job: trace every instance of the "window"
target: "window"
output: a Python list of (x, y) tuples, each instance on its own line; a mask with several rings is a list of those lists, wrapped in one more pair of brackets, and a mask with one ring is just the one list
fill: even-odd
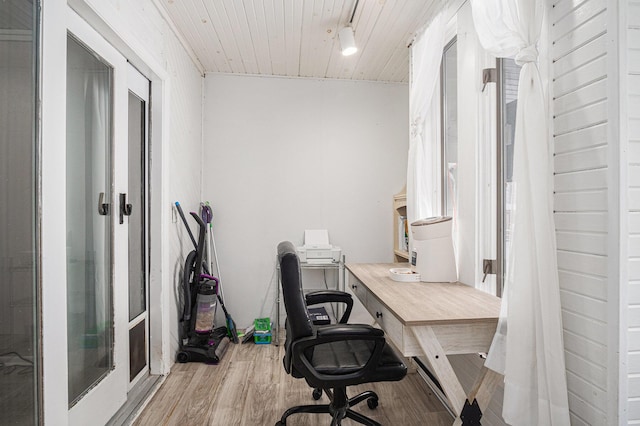
[(498, 296), (502, 293), (503, 282), (511, 243), (513, 224), (514, 193), (513, 180), (513, 159), (516, 113), (519, 75), (521, 67), (512, 59), (498, 59), (498, 82), (497, 86), (498, 94), (498, 182), (498, 245), (497, 274), (498, 284), (497, 288)]
[(458, 150), (458, 124), (457, 113), (458, 109), (457, 96), (457, 48), (456, 37), (445, 46), (443, 54), (441, 73), (442, 149), (442, 197), (443, 215), (453, 217), (455, 222), (457, 214), (457, 189), (456, 185)]
[(471, 34), (474, 30), (470, 15), (458, 16), (454, 32), (449, 32), (448, 42), (443, 51), (440, 74), (441, 123), (440, 150), (440, 214), (453, 217), (453, 238), (457, 256), (464, 252), (464, 259), (457, 258), (459, 280), (487, 292), (501, 296), (512, 237), (513, 195), (513, 157), (518, 84), (520, 68), (513, 59), (499, 59), (483, 49), (476, 37), (456, 37), (455, 34)]

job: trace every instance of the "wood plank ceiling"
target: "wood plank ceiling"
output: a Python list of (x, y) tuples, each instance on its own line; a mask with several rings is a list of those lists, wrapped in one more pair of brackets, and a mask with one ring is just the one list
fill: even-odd
[[(409, 44), (415, 35), (443, 5), (446, 0), (360, 0), (353, 15), (355, 0), (156, 0), (156, 4), (166, 12), (183, 41), (189, 46), (204, 72), (361, 80), (392, 82), (409, 82)], [(349, 22), (352, 15), (358, 53), (347, 57), (341, 55), (337, 32)]]

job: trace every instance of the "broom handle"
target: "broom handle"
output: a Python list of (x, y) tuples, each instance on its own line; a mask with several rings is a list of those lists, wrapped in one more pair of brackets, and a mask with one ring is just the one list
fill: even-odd
[[(210, 237), (213, 255), (213, 256), (215, 260), (216, 269), (220, 283), (222, 283), (222, 279), (219, 265), (216, 247), (215, 243), (215, 239), (213, 233), (213, 226), (211, 222), (210, 227)], [(224, 296), (223, 287), (221, 284), (219, 288), (220, 290), (220, 294), (223, 300), (224, 300)]]

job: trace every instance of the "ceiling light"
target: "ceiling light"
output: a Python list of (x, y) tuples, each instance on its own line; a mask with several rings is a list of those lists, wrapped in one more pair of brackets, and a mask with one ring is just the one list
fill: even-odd
[(355, 41), (353, 28), (350, 26), (346, 26), (339, 31), (339, 40), (340, 42), (342, 55), (347, 56), (357, 53), (357, 47)]

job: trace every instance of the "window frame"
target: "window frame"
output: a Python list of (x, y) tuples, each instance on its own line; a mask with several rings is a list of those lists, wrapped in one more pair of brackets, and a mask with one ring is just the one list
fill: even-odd
[(497, 157), (496, 166), (497, 179), (496, 192), (496, 253), (495, 271), (496, 277), (496, 297), (502, 297), (504, 286), (506, 268), (505, 247), (504, 237), (505, 233), (504, 212), (505, 195), (504, 154), (504, 127), (505, 121), (504, 117), (503, 96), (503, 58), (496, 58), (496, 124), (497, 128), (496, 153)]

